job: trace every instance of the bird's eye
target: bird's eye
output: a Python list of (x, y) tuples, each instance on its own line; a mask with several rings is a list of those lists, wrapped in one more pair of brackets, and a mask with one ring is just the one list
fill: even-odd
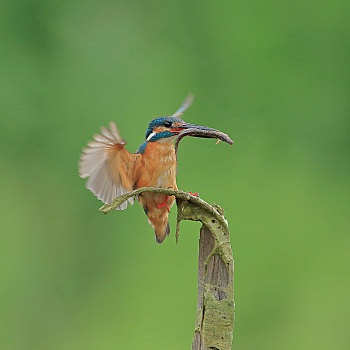
[(171, 127), (172, 123), (168, 121), (166, 121), (165, 123), (164, 121), (164, 126), (167, 127)]

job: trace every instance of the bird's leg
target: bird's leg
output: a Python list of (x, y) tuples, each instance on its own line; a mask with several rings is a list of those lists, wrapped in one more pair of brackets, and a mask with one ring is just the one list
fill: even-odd
[(168, 212), (170, 212), (170, 209), (167, 204), (168, 203), (168, 199), (169, 197), (170, 196), (166, 195), (166, 199), (165, 199), (164, 203), (157, 205), (158, 210), (159, 209), (165, 206), (166, 206)]

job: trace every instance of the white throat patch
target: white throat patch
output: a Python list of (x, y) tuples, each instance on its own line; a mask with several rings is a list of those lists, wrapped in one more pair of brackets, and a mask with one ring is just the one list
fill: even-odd
[(156, 134), (157, 133), (153, 132), (147, 137), (146, 141), (149, 141), (152, 137), (156, 135)]

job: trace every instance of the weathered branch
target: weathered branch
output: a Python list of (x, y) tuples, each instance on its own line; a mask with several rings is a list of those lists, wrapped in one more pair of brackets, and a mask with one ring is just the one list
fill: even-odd
[(234, 264), (230, 241), (229, 228), (222, 209), (217, 204), (212, 206), (200, 198), (185, 192), (159, 188), (143, 187), (116, 198), (111, 205), (104, 205), (99, 209), (106, 214), (118, 207), (129, 198), (137, 195), (142, 192), (156, 192), (175, 196), (177, 204), (177, 222), (176, 237), (178, 237), (179, 225), (182, 220), (202, 221), (202, 226), (200, 231), (199, 250), (198, 281), (198, 295), (197, 312), (194, 338), (192, 344), (192, 350), (230, 350), (232, 345), (234, 318), (234, 290), (233, 286)]

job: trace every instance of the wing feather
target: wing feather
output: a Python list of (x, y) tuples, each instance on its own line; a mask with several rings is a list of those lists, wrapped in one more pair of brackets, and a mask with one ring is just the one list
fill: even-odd
[[(84, 148), (80, 157), (79, 166), (79, 173), (81, 178), (87, 178), (86, 187), (94, 193), (98, 199), (109, 205), (115, 198), (132, 190), (133, 185), (135, 181), (133, 177), (135, 165), (140, 155), (136, 154), (132, 154), (127, 151), (124, 146), (126, 143), (121, 137), (115, 123), (110, 122), (110, 129), (103, 127), (101, 129), (101, 134), (94, 134), (94, 140), (88, 142), (88, 146)], [(127, 209), (127, 201), (132, 206), (135, 198), (131, 198), (116, 209)]]

